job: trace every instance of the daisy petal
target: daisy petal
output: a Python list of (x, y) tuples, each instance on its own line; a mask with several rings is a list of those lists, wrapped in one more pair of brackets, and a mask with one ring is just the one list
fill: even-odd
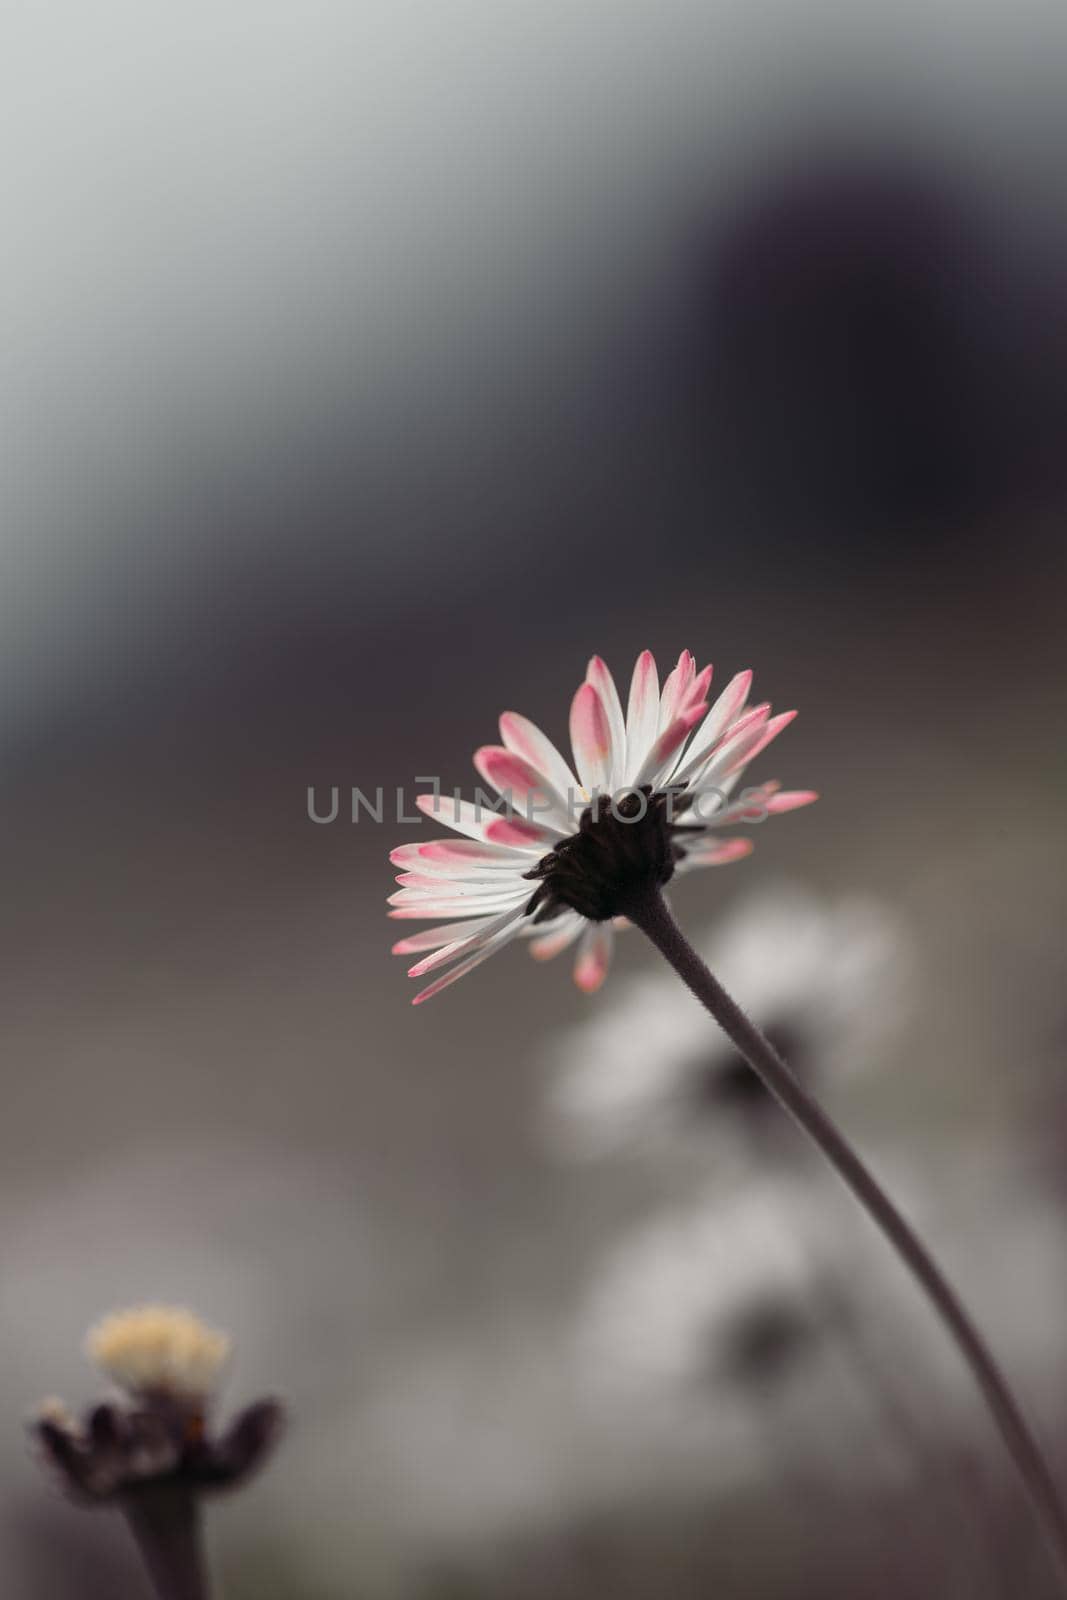
[(433, 950), (485, 928), (498, 919), (494, 917), (464, 919), (423, 930), (397, 941), (392, 947), (392, 953), (398, 955), (414, 954), (426, 950)]
[(609, 921), (590, 925), (582, 935), (574, 967), (574, 979), (577, 986), (585, 993), (593, 993), (602, 985), (609, 969), (614, 940), (614, 931)]
[(817, 791), (783, 791), (769, 797), (764, 803), (764, 807), (769, 814), (781, 814), (813, 803), (820, 798)]
[(701, 704), (679, 716), (655, 741), (644, 762), (632, 781), (632, 785), (636, 788), (648, 783), (655, 784), (664, 778), (671, 769), (677, 753), (692, 729), (704, 716), (707, 707)]
[(685, 711), (698, 704), (707, 702), (708, 694), (713, 675), (713, 667), (709, 664), (697, 674), (690, 685), (678, 710)]
[(706, 867), (726, 864), (746, 857), (752, 853), (755, 845), (751, 839), (743, 838), (725, 839), (698, 845), (694, 850), (686, 850), (683, 859), (683, 865), (695, 867)]
[(593, 656), (587, 665), (586, 681), (594, 687), (599, 695), (607, 717), (611, 733), (613, 758), (608, 784), (612, 792), (624, 784), (626, 764), (626, 728), (620, 699), (613, 676), (600, 656)]
[(701, 808), (700, 817), (707, 827), (717, 827), (742, 819), (752, 822), (760, 822), (770, 815), (782, 814), (812, 803), (819, 797), (815, 791), (780, 791), (780, 783), (776, 780), (753, 787), (746, 788), (737, 800), (723, 809), (713, 811), (705, 806)]
[(470, 871), (453, 869), (448, 871), (433, 873), (408, 873), (398, 874), (395, 881), (400, 888), (419, 889), (430, 895), (450, 895), (458, 891), (476, 890), (481, 893), (505, 893), (522, 873), (481, 872), (477, 869)]
[(522, 878), (522, 873), (503, 874), (498, 872), (482, 875), (476, 872), (444, 875), (398, 874), (395, 881), (400, 888), (417, 892), (422, 897), (435, 899), (445, 896), (463, 895), (468, 896), (500, 897), (517, 891)]
[(502, 910), (520, 908), (524, 905), (525, 900), (516, 896), (512, 901), (500, 898), (491, 902), (486, 901), (455, 899), (406, 903), (392, 906), (386, 915), (395, 920), (413, 920), (426, 921), (437, 917), (474, 919), (495, 914)]
[(479, 949), (414, 997), (412, 1005), (422, 1004), (476, 968), (514, 938), (518, 932), (522, 917), (517, 917), (506, 924)]
[(573, 832), (577, 824), (567, 810), (567, 800), (555, 790), (541, 771), (523, 757), (502, 746), (484, 746), (474, 755), (474, 765), (486, 782), (500, 794), (506, 796), (513, 807), (522, 813), (523, 818), (531, 823), (541, 820), (547, 825), (557, 827), (564, 833)]
[(698, 791), (723, 787), (724, 780), (740, 772), (759, 746), (768, 725), (769, 706), (761, 706), (745, 716), (731, 729), (728, 737), (721, 742), (703, 768), (689, 780), (692, 788)]
[[(723, 747), (706, 770), (707, 775), (716, 772), (715, 784), (724, 793), (728, 793), (740, 779), (745, 769), (796, 716), (796, 712), (790, 711), (769, 719), (762, 727), (756, 726), (749, 729), (738, 739), (731, 738)], [(702, 785), (708, 780), (706, 776), (701, 778)]]
[(571, 945), (579, 936), (585, 926), (585, 920), (576, 913), (571, 913), (562, 918), (558, 925), (532, 939), (530, 945), (530, 952), (535, 960), (546, 961), (554, 958)]
[(745, 757), (744, 764), (746, 765), (765, 749), (781, 731), (793, 721), (798, 714), (794, 709), (777, 715), (768, 720), (761, 736), (751, 750)]
[[(724, 780), (722, 788), (703, 792), (703, 799), (694, 814), (706, 828), (718, 828), (728, 823), (743, 819), (752, 822), (762, 821), (768, 813), (767, 802), (781, 786), (776, 780), (753, 787), (746, 788), (738, 799), (729, 804), (725, 804), (725, 794), (733, 785), (733, 780)], [(714, 798), (718, 804), (708, 804), (709, 798)]]
[(528, 861), (531, 854), (538, 854), (554, 847), (558, 842), (560, 835), (557, 829), (535, 823), (530, 823), (515, 817), (508, 819), (498, 818), (487, 825), (486, 836), (489, 841), (514, 847), (525, 854)]
[(472, 839), (485, 842), (489, 837), (488, 828), (502, 815), (486, 803), (477, 804), (457, 799), (450, 795), (430, 793), (417, 796), (415, 802), (418, 809), (426, 816)]
[(689, 650), (683, 650), (673, 671), (669, 674), (662, 691), (658, 720), (658, 731), (662, 733), (671, 726), (683, 709), (687, 698), (687, 693), (695, 677), (695, 661)]
[(685, 781), (709, 757), (718, 741), (737, 718), (748, 697), (753, 677), (751, 670), (745, 670), (735, 675), (725, 687), (711, 707), (703, 724), (695, 735), (687, 764), (678, 774), (679, 781)]
[(507, 911), (476, 927), (469, 925), (466, 931), (466, 936), (445, 945), (431, 954), (424, 957), (408, 970), (408, 977), (418, 977), (480, 949), (502, 929), (516, 923), (514, 911)]
[(394, 908), (393, 914), (427, 919), (439, 916), (474, 916), (493, 913), (527, 901), (534, 890), (521, 879), (507, 882), (497, 889), (478, 883), (468, 884), (463, 881), (449, 882), (435, 880), (433, 891), (414, 888), (401, 888), (388, 897), (388, 904)]
[(640, 768), (657, 734), (659, 710), (659, 686), (656, 662), (650, 651), (646, 650), (637, 658), (629, 691), (626, 725), (627, 740), (627, 782), (633, 782), (633, 776)]
[(572, 746), (580, 783), (589, 797), (596, 791), (603, 793), (610, 792), (610, 783), (614, 757), (610, 724), (598, 691), (588, 681), (579, 687), (572, 703), (570, 718), (570, 731)]
[(532, 767), (543, 773), (555, 790), (566, 799), (578, 790), (578, 780), (556, 747), (534, 723), (516, 713), (504, 712), (499, 723), (501, 741), (506, 748), (530, 763)]
[(530, 896), (489, 901), (466, 901), (462, 899), (443, 900), (432, 902), (402, 904), (391, 908), (389, 915), (395, 920), (416, 920), (424, 922), (450, 920), (465, 918), (473, 920), (496, 915), (505, 911), (522, 911)]
[(465, 839), (444, 839), (398, 846), (390, 854), (390, 861), (398, 867), (436, 875), (471, 868), (482, 870), (513, 870), (525, 860), (521, 852), (498, 845)]

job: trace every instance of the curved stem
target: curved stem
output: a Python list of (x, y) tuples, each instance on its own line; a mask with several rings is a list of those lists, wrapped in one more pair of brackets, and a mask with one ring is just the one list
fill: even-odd
[(123, 1510), (160, 1600), (212, 1600), (213, 1593), (203, 1548), (199, 1505), (193, 1493), (179, 1484), (162, 1483), (145, 1485), (129, 1493), (124, 1499)]
[(682, 934), (658, 888), (653, 888), (624, 910), (629, 919), (643, 931), (730, 1038), (763, 1083), (821, 1151), (887, 1239), (925, 1293), (971, 1371), (1056, 1558), (1067, 1594), (1067, 1520), (1054, 1479), (1005, 1379), (975, 1324), (916, 1232), (909, 1225), (840, 1130), (802, 1086), (763, 1034), (719, 983)]

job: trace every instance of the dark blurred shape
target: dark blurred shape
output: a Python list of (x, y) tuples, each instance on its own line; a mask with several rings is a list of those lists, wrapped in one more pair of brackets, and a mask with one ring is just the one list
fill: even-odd
[[(725, 1061), (719, 1052), (708, 1060), (705, 1070), (693, 1085), (694, 1110), (715, 1116), (724, 1105), (736, 1107), (745, 1114), (760, 1116), (769, 1109), (778, 1114), (775, 1102), (759, 1077), (739, 1053), (731, 1052)], [(806, 1077), (811, 1063), (800, 1029), (788, 1022), (773, 1022), (763, 1031), (797, 1076)]]
[(279, 1402), (264, 1399), (243, 1409), (218, 1437), (208, 1436), (200, 1416), (176, 1405), (167, 1395), (156, 1395), (137, 1409), (123, 1409), (109, 1402), (93, 1407), (83, 1426), (50, 1408), (35, 1422), (34, 1431), (47, 1460), (72, 1500), (86, 1504), (110, 1502), (140, 1490), (151, 1480), (166, 1479), (170, 1485), (179, 1481), (197, 1493), (238, 1487), (263, 1465), (277, 1441), (284, 1422)]
[(797, 1366), (818, 1343), (819, 1329), (801, 1306), (787, 1296), (768, 1294), (748, 1307), (729, 1328), (724, 1352), (716, 1352), (733, 1380), (747, 1387), (759, 1389), (791, 1375)]
[(1040, 504), (1062, 484), (1057, 445), (1066, 409), (1063, 345), (1049, 335), (1052, 305), (1020, 265), (1025, 249), (1009, 257), (992, 211), (972, 200), (963, 185), (889, 161), (833, 162), (785, 171), (746, 191), (702, 255), (692, 350), (701, 446), (716, 479), (746, 518), (807, 540), (851, 544), (859, 535), (884, 550), (974, 544), (973, 521), (1017, 503)]

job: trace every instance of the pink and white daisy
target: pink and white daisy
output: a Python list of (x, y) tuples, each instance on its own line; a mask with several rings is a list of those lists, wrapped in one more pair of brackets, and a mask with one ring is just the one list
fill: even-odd
[(625, 713), (612, 675), (600, 657), (593, 657), (571, 705), (570, 726), (573, 768), (539, 728), (515, 712), (500, 717), (500, 743), (477, 750), (473, 765), (492, 792), (471, 802), (436, 793), (417, 797), (418, 808), (464, 837), (401, 845), (391, 853), (401, 888), (389, 898), (395, 919), (449, 919), (397, 942), (393, 953), (421, 955), (409, 973), (413, 977), (442, 972), (412, 1003), (428, 1000), (518, 937), (530, 938), (533, 957), (544, 961), (577, 944), (574, 974), (578, 987), (590, 993), (602, 984), (610, 963), (615, 927), (642, 890), (666, 883), (675, 873), (732, 862), (752, 852), (751, 838), (722, 836), (722, 829), (807, 805), (817, 797), (812, 791), (783, 791), (774, 780), (732, 796), (747, 766), (797, 714), (791, 711), (772, 716), (770, 704), (748, 705), (752, 672), (737, 673), (712, 703), (709, 697), (712, 667), (698, 671), (694, 657), (685, 650), (661, 688), (655, 658), (645, 650), (635, 664)]

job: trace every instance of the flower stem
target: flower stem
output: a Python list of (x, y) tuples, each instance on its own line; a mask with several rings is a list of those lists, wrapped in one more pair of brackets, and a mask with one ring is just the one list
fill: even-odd
[(651, 888), (625, 908), (625, 914), (647, 936), (726, 1033), (766, 1087), (817, 1146), (879, 1228), (920, 1285), (972, 1373), (1058, 1563), (1067, 1594), (1067, 1518), (1049, 1467), (1000, 1369), (966, 1309), (921, 1240), (867, 1168), (848, 1140), (800, 1083), (764, 1035), (726, 991), (686, 940), (658, 888)]
[(160, 1600), (212, 1600), (213, 1591), (203, 1547), (199, 1504), (194, 1495), (184, 1486), (166, 1482), (158, 1484), (147, 1484), (129, 1493), (123, 1501), (123, 1509), (154, 1587)]

